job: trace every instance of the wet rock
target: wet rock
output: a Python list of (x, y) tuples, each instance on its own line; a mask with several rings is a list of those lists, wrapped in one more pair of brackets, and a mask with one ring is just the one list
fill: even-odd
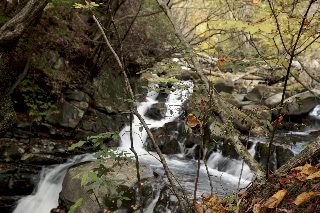
[(104, 72), (94, 80), (94, 90), (95, 92), (93, 96), (93, 103), (95, 107), (100, 110), (104, 111), (108, 113), (115, 113), (123, 111), (127, 111), (129, 108), (129, 102), (127, 101), (128, 97), (125, 84), (121, 75), (113, 74), (111, 70), (107, 70)]
[(265, 104), (270, 107), (274, 107), (278, 105), (279, 104), (280, 104), (282, 97), (282, 93), (278, 93), (278, 94), (273, 95), (268, 98), (264, 101)]
[(146, 116), (149, 118), (153, 119), (154, 120), (159, 120), (163, 119), (166, 115), (167, 109), (166, 104), (163, 102), (158, 102), (160, 103), (153, 104), (147, 111), (145, 115)]
[(165, 143), (164, 144), (161, 150), (163, 154), (174, 154), (181, 153), (179, 142), (176, 140), (172, 139)]
[(262, 120), (271, 121), (272, 117), (272, 114), (271, 110), (267, 107), (263, 105), (246, 105), (242, 107), (242, 111), (243, 111), (250, 115), (250, 114), (255, 116)]
[(48, 121), (53, 124), (59, 124), (60, 126), (74, 128), (77, 126), (84, 115), (86, 109), (80, 108), (76, 105), (66, 101), (64, 101), (64, 102), (58, 105), (58, 112), (54, 113), (53, 114), (49, 116)]
[(231, 93), (232, 93), (234, 89), (234, 85), (233, 81), (229, 80), (218, 80), (214, 83), (214, 87), (216, 91), (220, 93), (220, 92)]
[[(319, 98), (314, 96), (313, 94), (308, 91), (305, 92), (301, 93), (300, 93), (296, 95), (292, 96), (284, 101), (284, 107), (281, 111), (282, 114), (291, 115), (301, 115), (301, 114), (310, 112), (316, 105), (320, 103), (320, 102)], [(311, 91), (317, 96), (318, 96), (320, 95), (320, 90), (315, 89)], [(276, 112), (277, 111), (273, 112), (276, 113)]]
[[(100, 166), (94, 162), (90, 162), (73, 167), (69, 169), (64, 179), (62, 191), (60, 194), (60, 198), (68, 210), (78, 198), (83, 197), (84, 199), (81, 206), (77, 210), (78, 213), (98, 212), (100, 209), (98, 204), (95, 200), (95, 198), (90, 198), (91, 196), (86, 195), (88, 190), (93, 189), (102, 207), (113, 211), (126, 209), (130, 212), (133, 212), (132, 206), (136, 204), (135, 192), (137, 188), (134, 188), (136, 181), (136, 169), (135, 162), (129, 162), (121, 166), (115, 166), (113, 170), (117, 172), (108, 172), (105, 177), (110, 184), (99, 188), (92, 185), (88, 186), (85, 185), (81, 186), (80, 183), (82, 177), (76, 178), (72, 178), (81, 171), (91, 171), (95, 168)], [(144, 178), (153, 177), (153, 173), (150, 167), (144, 164), (140, 164), (140, 174), (143, 180)], [(106, 168), (110, 168), (115, 165), (116, 162), (112, 160), (108, 160), (103, 163)], [(123, 196), (127, 197), (131, 200), (124, 200), (120, 208), (117, 207), (117, 200)], [(143, 188), (148, 188), (149, 184), (143, 184)]]
[(77, 90), (73, 91), (67, 91), (67, 99), (75, 101), (82, 102), (90, 103), (91, 101), (91, 99), (89, 95), (84, 92)]
[(294, 154), (289, 148), (282, 146), (276, 146), (277, 165), (277, 169), (278, 168), (285, 164), (290, 158), (294, 156)]
[(258, 85), (255, 87), (248, 93), (247, 94), (244, 99), (247, 100), (252, 101), (258, 103), (263, 103), (263, 101), (272, 95), (273, 95), (270, 88), (264, 85)]

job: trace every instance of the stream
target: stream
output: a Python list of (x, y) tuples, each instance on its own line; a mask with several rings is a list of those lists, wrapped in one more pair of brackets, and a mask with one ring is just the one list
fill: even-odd
[[(43, 168), (40, 175), (40, 180), (32, 195), (27, 196), (19, 200), (14, 213), (49, 213), (51, 209), (55, 208), (59, 205), (58, 200), (62, 185), (63, 179), (69, 167), (81, 162), (94, 160), (91, 154), (85, 154), (69, 159), (66, 163)], [(214, 192), (221, 196), (227, 194), (237, 191), (238, 187), (242, 188), (249, 184), (254, 175), (246, 164), (241, 160), (237, 160), (224, 157), (219, 150), (210, 154), (207, 161), (209, 173), (210, 173)], [(181, 144), (181, 154), (166, 156), (167, 163), (173, 174), (180, 182), (183, 188), (188, 192), (193, 193), (194, 186), (197, 167), (197, 160), (185, 158), (185, 153), (194, 151), (191, 149), (187, 150)], [(153, 120), (145, 116), (143, 117), (150, 128), (158, 128), (169, 122), (173, 121), (179, 117), (182, 113), (181, 106), (191, 93), (193, 89), (193, 85), (191, 81), (184, 81), (176, 85), (176, 90), (170, 93), (165, 103), (167, 108), (166, 116), (160, 120)], [(156, 153), (149, 154), (144, 148), (144, 144), (147, 139), (147, 134), (145, 130), (141, 128), (141, 124), (137, 117), (134, 117), (133, 124), (133, 138), (136, 150), (139, 155), (139, 160), (150, 165), (156, 171), (165, 174), (159, 161)], [(314, 130), (308, 129), (302, 132), (288, 132), (287, 135), (296, 139), (298, 141), (291, 148), (294, 153), (298, 153), (306, 143), (315, 137), (310, 134)], [(210, 186), (207, 173), (203, 162), (201, 162), (200, 174), (199, 179), (197, 195), (199, 198), (202, 194), (210, 192)], [(142, 115), (145, 115), (146, 111), (154, 104), (158, 102), (158, 93), (151, 89), (148, 93), (145, 102), (141, 102), (138, 107), (138, 112)], [(121, 145), (118, 149), (121, 151), (129, 151), (130, 145), (130, 125), (124, 127), (120, 133), (121, 141)], [(256, 151), (256, 143), (262, 139), (251, 139), (253, 144), (249, 149), (250, 154), (254, 156)], [(153, 212), (152, 202), (146, 209), (146, 212)], [(158, 84), (152, 84), (150, 88), (157, 88)], [(219, 165), (224, 165), (223, 169), (217, 167)], [(314, 116), (318, 116), (315, 111)], [(277, 140), (281, 140), (280, 135)]]

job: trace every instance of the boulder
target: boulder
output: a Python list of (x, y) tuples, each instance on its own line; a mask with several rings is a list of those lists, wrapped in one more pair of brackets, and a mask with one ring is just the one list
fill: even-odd
[(232, 93), (234, 89), (234, 85), (233, 81), (229, 80), (227, 80), (219, 79), (214, 82), (214, 87), (216, 91), (220, 93), (220, 92), (231, 93)]
[(251, 114), (259, 118), (260, 119), (268, 121), (271, 121), (272, 117), (272, 113), (269, 108), (263, 105), (257, 105), (251, 104), (253, 105), (246, 105), (242, 107), (242, 111), (246, 112), (247, 114)]
[[(316, 105), (320, 103), (319, 99), (320, 91), (315, 89), (311, 91), (316, 95), (314, 95), (308, 91), (292, 96), (284, 101), (284, 107), (281, 111), (282, 114), (289, 115), (299, 115), (310, 112)], [(278, 113), (275, 110), (274, 113)]]
[(273, 95), (271, 88), (265, 85), (257, 85), (249, 92), (247, 94), (244, 99), (247, 100), (252, 101), (258, 103), (262, 103), (264, 100)]
[(90, 103), (91, 101), (91, 99), (89, 95), (84, 92), (77, 90), (73, 90), (75, 91), (67, 91), (67, 95), (66, 99), (76, 101)]
[(271, 96), (264, 101), (265, 105), (269, 107), (274, 107), (278, 105), (279, 104), (280, 104), (282, 97), (282, 93), (278, 93), (276, 94)]
[(154, 104), (149, 108), (145, 114), (145, 116), (154, 120), (159, 120), (163, 119), (166, 115), (167, 109), (166, 104), (164, 102), (161, 102)]
[[(76, 213), (86, 213), (99, 212), (100, 208), (95, 198), (92, 194), (87, 194), (87, 191), (93, 190), (102, 208), (105, 208), (110, 211), (126, 212), (130, 213), (136, 211), (132, 208), (136, 206), (138, 198), (137, 188), (136, 167), (135, 162), (129, 161), (121, 166), (117, 165), (117, 162), (109, 159), (104, 161), (103, 165), (107, 168), (113, 167), (114, 172), (109, 172), (102, 178), (109, 183), (102, 186), (88, 185), (85, 184), (81, 186), (80, 181), (81, 183), (82, 176), (74, 177), (84, 171), (91, 171), (100, 166), (95, 162), (85, 163), (73, 167), (68, 170), (63, 182), (62, 190), (60, 194), (61, 203), (65, 205), (68, 210), (78, 198), (83, 198), (82, 204), (77, 208)], [(141, 185), (142, 188), (143, 198), (142, 202), (144, 209), (150, 208), (165, 203), (169, 204), (170, 202), (166, 193), (169, 193), (169, 198), (172, 193), (167, 190), (162, 176), (155, 172), (148, 166), (140, 163), (140, 174), (143, 185)], [(123, 197), (130, 198), (122, 200), (121, 207), (117, 207), (118, 200)], [(176, 205), (173, 207), (169, 208), (169, 210), (176, 209)], [(167, 209), (170, 205), (166, 205)]]
[(119, 74), (114, 74), (110, 67), (106, 70), (98, 77), (93, 81), (94, 87), (93, 104), (98, 109), (104, 111), (108, 113), (115, 113), (123, 111), (127, 111), (129, 108), (128, 96), (127, 93), (125, 83), (122, 76)]
[(52, 113), (48, 118), (48, 122), (54, 124), (59, 124), (60, 126), (74, 128), (77, 126), (84, 115), (89, 105), (85, 102), (75, 102), (69, 103), (71, 102), (63, 101), (65, 102), (59, 104), (57, 112)]

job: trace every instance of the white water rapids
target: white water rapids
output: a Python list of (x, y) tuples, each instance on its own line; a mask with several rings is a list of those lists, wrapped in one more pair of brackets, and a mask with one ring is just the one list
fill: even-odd
[[(47, 168), (43, 168), (40, 175), (40, 180), (32, 195), (20, 199), (14, 213), (49, 213), (51, 209), (58, 207), (59, 192), (61, 191), (63, 179), (68, 168), (71, 166), (81, 162), (93, 160), (92, 155), (87, 155), (77, 156), (65, 163)], [(239, 180), (239, 176), (242, 170), (241, 186), (248, 184), (253, 176), (253, 174), (247, 165), (242, 163), (242, 160), (232, 160), (222, 156), (221, 152), (217, 151), (212, 153), (207, 161), (214, 191), (220, 195), (227, 194), (237, 189), (237, 185)], [(169, 95), (166, 102), (167, 112), (165, 118), (159, 120), (153, 120), (144, 116), (146, 112), (153, 104), (157, 103), (157, 99), (158, 93), (154, 91), (149, 91), (145, 102), (139, 104), (138, 111), (143, 117), (150, 128), (162, 127), (166, 123), (176, 120), (181, 114), (181, 106), (192, 92), (192, 82), (188, 81), (183, 81), (180, 86), (184, 86), (184, 89), (177, 87), (176, 90)], [(198, 161), (184, 158), (185, 150), (181, 150), (182, 154), (166, 156), (167, 163), (175, 176), (186, 190), (190, 192), (194, 189), (194, 183)], [(134, 117), (133, 126), (133, 131), (134, 145), (136, 150), (139, 155), (140, 162), (145, 162), (156, 169), (162, 170), (161, 163), (153, 156), (157, 156), (154, 152), (152, 157), (144, 148), (144, 144), (147, 138), (146, 130), (142, 130), (140, 122), (137, 117)], [(198, 196), (204, 193), (210, 192), (210, 187), (204, 163), (202, 161), (201, 165), (198, 188)], [(118, 150), (129, 151), (130, 145), (129, 124), (121, 131), (120, 135), (122, 143)], [(152, 213), (156, 200), (147, 207), (145, 212)], [(225, 164), (225, 172), (218, 171), (218, 165)], [(255, 141), (249, 151), (253, 156), (255, 153)], [(154, 88), (158, 85), (152, 85)]]

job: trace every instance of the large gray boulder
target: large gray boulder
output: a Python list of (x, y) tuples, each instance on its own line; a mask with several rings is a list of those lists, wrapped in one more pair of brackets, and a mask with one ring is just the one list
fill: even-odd
[[(284, 107), (281, 111), (282, 114), (291, 115), (299, 115), (310, 112), (314, 107), (320, 103), (319, 97), (320, 93), (320, 90), (313, 89), (312, 91), (314, 94), (308, 91), (300, 93), (296, 95), (292, 96), (284, 101)], [(273, 112), (276, 113), (276, 111)]]
[(252, 89), (245, 97), (244, 99), (247, 100), (252, 101), (258, 103), (263, 103), (263, 101), (274, 94), (271, 89), (272, 88), (265, 86), (267, 85), (258, 85)]
[(123, 78), (120, 74), (113, 74), (111, 68), (110, 70), (106, 70), (98, 77), (94, 81), (94, 88), (93, 103), (96, 108), (100, 110), (104, 111), (108, 113), (115, 113), (128, 110), (129, 108), (129, 103), (127, 99), (129, 98)]
[[(86, 213), (99, 212), (101, 211), (98, 203), (95, 197), (96, 196), (102, 208), (112, 211), (123, 212), (135, 212), (134, 207), (136, 206), (138, 197), (137, 188), (136, 167), (135, 162), (130, 161), (120, 166), (116, 164), (117, 162), (108, 158), (103, 164), (106, 168), (113, 168), (114, 172), (108, 172), (107, 175), (99, 180), (106, 180), (105, 184), (99, 187), (97, 186), (85, 184), (81, 186), (82, 175), (74, 177), (84, 171), (94, 171), (94, 169), (100, 166), (94, 162), (86, 163), (78, 165), (69, 169), (64, 179), (61, 193), (60, 194), (60, 199), (68, 210), (79, 198), (83, 198), (82, 205), (77, 208), (76, 213)], [(140, 163), (140, 173), (142, 181), (142, 189), (143, 197), (142, 204), (145, 209), (149, 207), (152, 202), (156, 202), (155, 206), (170, 202), (165, 193), (168, 193), (165, 182), (160, 174), (155, 172), (148, 166)], [(125, 196), (131, 200), (123, 200), (120, 208), (117, 207), (117, 200), (118, 200)], [(95, 195), (86, 193), (90, 190), (94, 190)], [(159, 192), (160, 193), (159, 200), (156, 199)], [(177, 207), (173, 207), (172, 211)]]
[(61, 126), (66, 127), (74, 128), (77, 126), (84, 115), (89, 106), (89, 104), (85, 102), (72, 101), (72, 102), (63, 101), (63, 103), (61, 103), (57, 106), (58, 110), (53, 113), (49, 116), (47, 120), (51, 123), (53, 124), (57, 124)]

